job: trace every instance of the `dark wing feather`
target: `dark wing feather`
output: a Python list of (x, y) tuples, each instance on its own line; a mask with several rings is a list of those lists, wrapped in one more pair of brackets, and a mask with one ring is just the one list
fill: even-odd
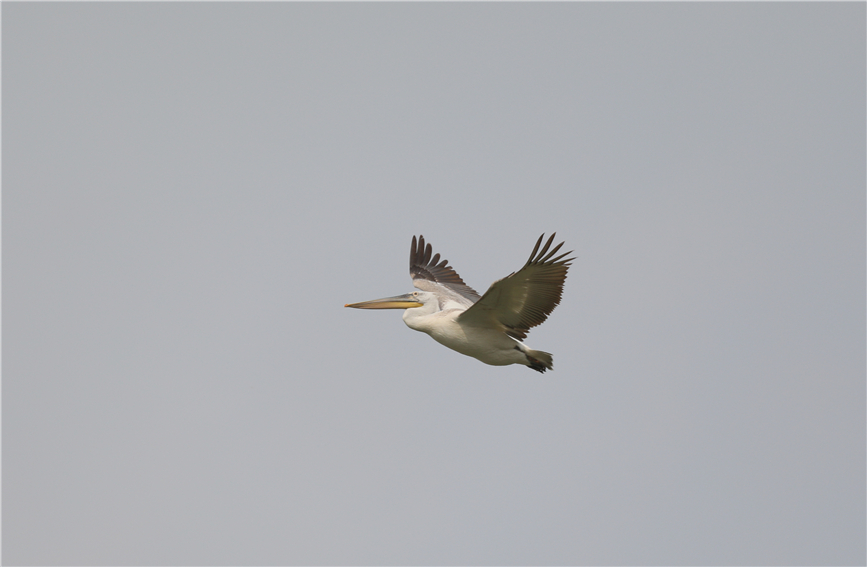
[(502, 325), (508, 335), (519, 340), (525, 339), (529, 329), (543, 323), (561, 300), (563, 287), (569, 266), (575, 258), (565, 258), (572, 251), (553, 257), (562, 246), (562, 242), (550, 250), (556, 232), (547, 241), (541, 251), (539, 250), (544, 234), (538, 240), (528, 261), (522, 269), (492, 284), (486, 293), (472, 306), (460, 316), (459, 321), (470, 324), (476, 323), (480, 325)]
[(424, 236), (419, 236), (418, 240), (413, 236), (410, 255), (410, 275), (413, 280), (426, 280), (444, 285), (464, 297), (474, 302), (479, 300), (481, 296), (473, 289), (465, 283), (452, 267), (448, 266), (448, 261), (444, 259), (441, 262), (439, 253), (432, 256), (432, 248), (430, 244), (425, 244)]

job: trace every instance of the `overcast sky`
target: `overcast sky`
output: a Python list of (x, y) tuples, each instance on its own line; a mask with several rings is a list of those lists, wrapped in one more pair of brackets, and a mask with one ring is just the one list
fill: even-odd
[[(864, 564), (865, 556), (865, 3), (467, 4), (2, 3), (3, 195), (2, 522), (3, 564), (276, 564)], [(539, 234), (555, 232), (576, 254), (559, 308), (525, 343), (554, 354), (554, 371), (541, 375), (523, 366), (491, 367), (447, 349), (402, 324), (399, 311), (356, 311), (343, 304), (412, 291), (407, 259), (412, 236), (420, 234), (478, 291), (524, 265)]]

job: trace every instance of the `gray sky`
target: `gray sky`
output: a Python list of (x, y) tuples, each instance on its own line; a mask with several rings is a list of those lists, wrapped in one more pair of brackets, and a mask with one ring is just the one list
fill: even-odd
[[(487, 4), (22, 4), (2, 3), (3, 149), (3, 563), (21, 564), (864, 564), (865, 544), (865, 3)], [(555, 370), (542, 376), (523, 366), (491, 367), (446, 349), (402, 324), (399, 312), (349, 311), (343, 304), (411, 291), (407, 261), (411, 236), (421, 233), (478, 291), (522, 266), (539, 234), (554, 231), (576, 253), (560, 307), (525, 342), (554, 354)]]

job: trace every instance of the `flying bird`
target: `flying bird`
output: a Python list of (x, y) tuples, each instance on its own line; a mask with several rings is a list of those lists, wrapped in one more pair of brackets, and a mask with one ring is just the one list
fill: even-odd
[(416, 291), (398, 296), (344, 305), (360, 309), (404, 309), (403, 321), (412, 329), (426, 333), (442, 345), (487, 364), (496, 366), (522, 364), (542, 373), (553, 368), (552, 354), (531, 349), (522, 342), (530, 329), (544, 322), (560, 301), (568, 269), (574, 258), (565, 258), (571, 251), (555, 256), (564, 243), (559, 244), (549, 251), (556, 232), (540, 248), (544, 235), (540, 236), (526, 264), (519, 270), (493, 283), (482, 297), (466, 284), (444, 258), (441, 262), (439, 253), (432, 255), (432, 245), (426, 244), (423, 236), (413, 236), (410, 253), (410, 274)]

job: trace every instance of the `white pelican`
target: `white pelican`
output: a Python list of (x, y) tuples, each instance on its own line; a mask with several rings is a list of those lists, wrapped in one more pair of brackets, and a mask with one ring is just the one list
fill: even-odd
[(405, 309), (402, 320), (412, 329), (426, 333), (446, 347), (490, 365), (522, 364), (542, 373), (553, 368), (551, 353), (531, 349), (522, 343), (530, 329), (544, 322), (560, 301), (569, 265), (574, 258), (563, 259), (569, 252), (553, 257), (562, 246), (562, 242), (548, 252), (556, 233), (553, 233), (539, 252), (544, 234), (540, 236), (526, 264), (518, 271), (493, 283), (483, 297), (467, 285), (445, 259), (440, 262), (440, 254), (432, 255), (432, 246), (425, 243), (423, 236), (411, 239), (410, 272), (414, 287), (422, 290), (398, 296), (344, 305), (348, 307), (363, 309)]

